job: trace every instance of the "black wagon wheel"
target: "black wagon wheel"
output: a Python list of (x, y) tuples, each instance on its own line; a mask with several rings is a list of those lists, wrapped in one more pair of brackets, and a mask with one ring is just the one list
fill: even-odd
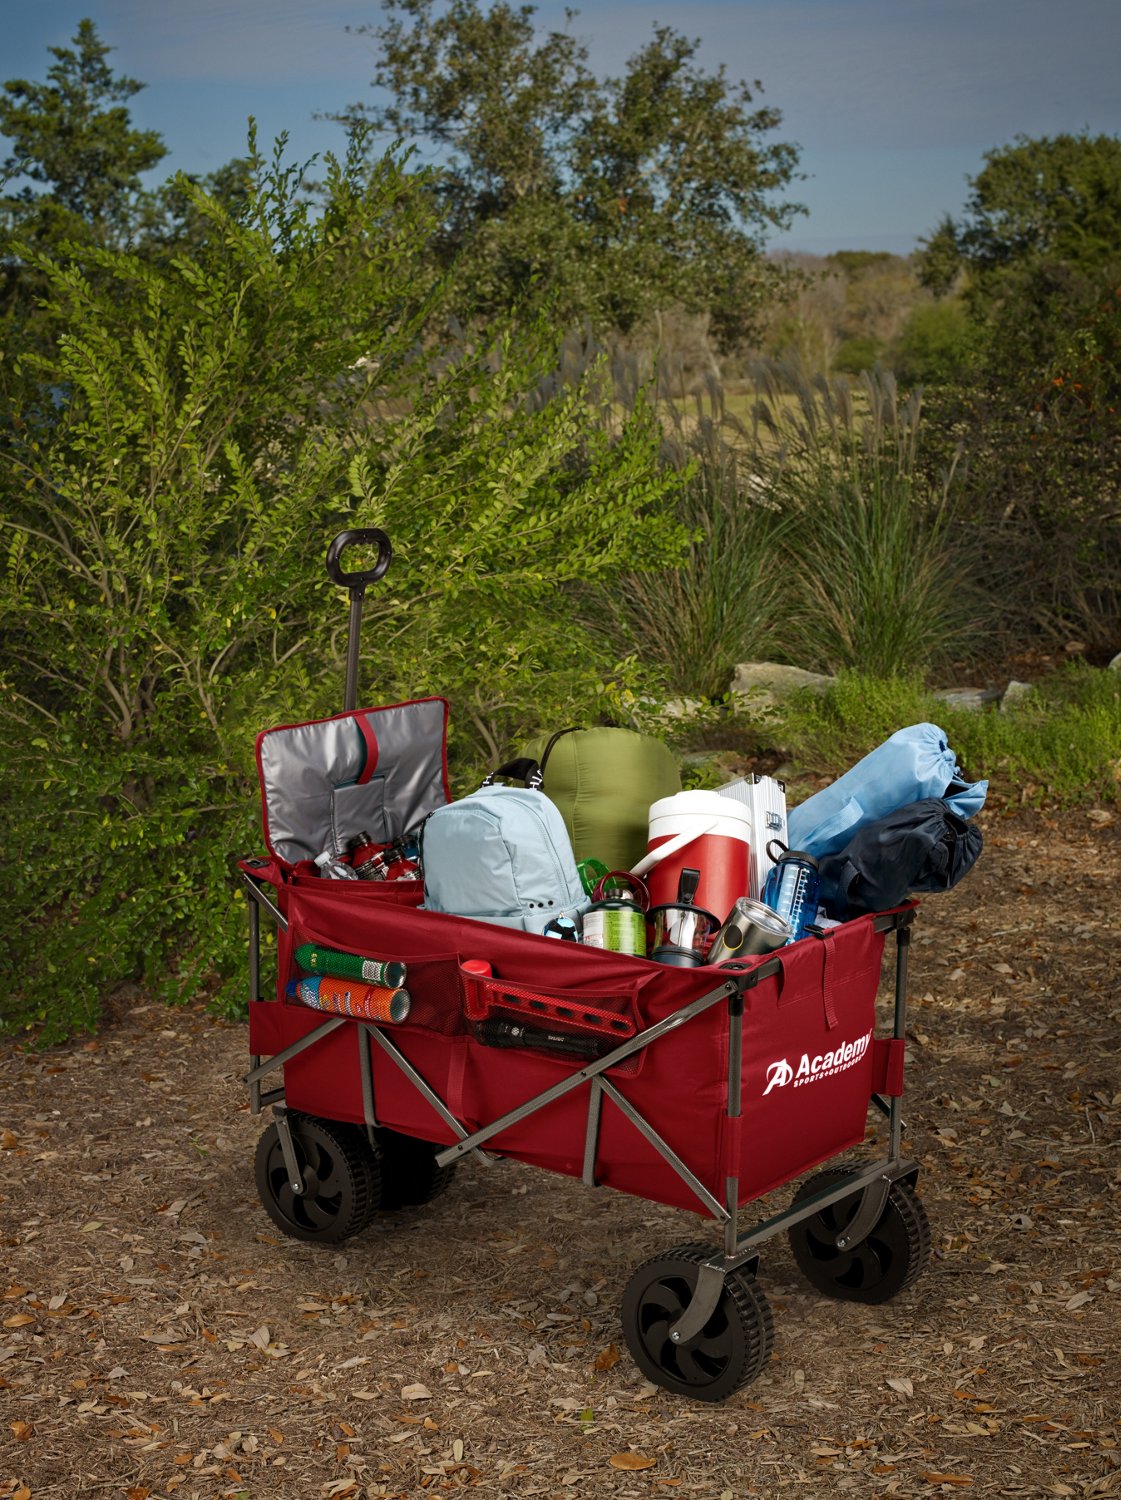
[[(856, 1216), (861, 1200), (860, 1190), (789, 1228), (788, 1235), (794, 1258), (809, 1282), (821, 1293), (842, 1300), (868, 1304), (884, 1303), (913, 1285), (928, 1263), (931, 1250), (930, 1226), (923, 1204), (908, 1181), (893, 1182), (882, 1215), (863, 1240), (841, 1251), (835, 1242)], [(852, 1174), (842, 1168), (830, 1168), (815, 1174), (800, 1186), (793, 1200), (794, 1205), (827, 1187), (837, 1186)]]
[(377, 1132), (381, 1156), (381, 1195), (379, 1208), (389, 1210), (426, 1204), (437, 1198), (446, 1190), (455, 1172), (455, 1162), (439, 1167), (434, 1158), (443, 1147), (421, 1139), (384, 1128)]
[(622, 1317), (624, 1334), (635, 1363), (650, 1381), (674, 1393), (709, 1402), (720, 1402), (756, 1377), (769, 1359), (773, 1338), (773, 1320), (768, 1301), (751, 1274), (741, 1269), (726, 1273), (718, 1304), (699, 1334), (685, 1345), (674, 1344), (669, 1332), (691, 1300), (701, 1264), (714, 1254), (710, 1246), (693, 1244), (676, 1247), (640, 1265), (629, 1280), (623, 1296)]
[(365, 1229), (381, 1198), (379, 1160), (358, 1127), (289, 1111), (287, 1119), (304, 1189), (302, 1195), (294, 1190), (284, 1158), (277, 1123), (270, 1124), (258, 1141), (255, 1164), (256, 1185), (262, 1202), (272, 1221), (287, 1235), (295, 1239), (332, 1244), (347, 1239)]

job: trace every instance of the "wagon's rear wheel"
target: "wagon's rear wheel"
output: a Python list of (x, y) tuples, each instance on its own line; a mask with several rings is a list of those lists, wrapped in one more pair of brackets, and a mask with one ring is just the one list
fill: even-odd
[(445, 1191), (455, 1173), (455, 1162), (439, 1167), (434, 1158), (443, 1147), (421, 1139), (383, 1128), (376, 1133), (382, 1157), (380, 1165), (382, 1186), (379, 1208), (393, 1209), (429, 1203)]
[[(881, 1217), (863, 1240), (841, 1251), (835, 1242), (855, 1217), (862, 1199), (860, 1190), (789, 1228), (788, 1235), (794, 1258), (811, 1285), (824, 1294), (842, 1300), (871, 1304), (884, 1303), (913, 1285), (929, 1262), (931, 1247), (930, 1227), (924, 1207), (909, 1182), (894, 1181)], [(793, 1200), (794, 1205), (824, 1188), (839, 1185), (851, 1174), (841, 1167), (820, 1171), (800, 1186)]]
[(293, 1186), (282, 1149), (278, 1125), (273, 1122), (258, 1141), (255, 1164), (256, 1187), (266, 1212), (283, 1233), (298, 1240), (335, 1244), (362, 1231), (379, 1205), (381, 1191), (379, 1161), (359, 1127), (288, 1111), (287, 1120), (304, 1190), (299, 1194)]
[(726, 1273), (718, 1304), (700, 1334), (684, 1345), (674, 1343), (669, 1332), (691, 1300), (701, 1264), (713, 1256), (711, 1247), (685, 1244), (644, 1263), (633, 1273), (624, 1293), (622, 1311), (624, 1333), (633, 1358), (648, 1379), (674, 1393), (709, 1402), (720, 1402), (756, 1377), (769, 1359), (773, 1336), (772, 1314), (766, 1299), (751, 1274), (741, 1269)]

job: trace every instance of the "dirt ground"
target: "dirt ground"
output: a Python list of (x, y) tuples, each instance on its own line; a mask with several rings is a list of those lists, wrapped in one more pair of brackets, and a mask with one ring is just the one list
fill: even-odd
[(775, 1355), (758, 1380), (720, 1407), (689, 1403), (649, 1385), (630, 1361), (617, 1320), (622, 1289), (634, 1265), (673, 1244), (717, 1235), (697, 1217), (508, 1162), (461, 1166), (448, 1193), (428, 1208), (388, 1215), (340, 1251), (297, 1244), (277, 1234), (255, 1198), (251, 1154), (263, 1122), (247, 1113), (245, 1027), (138, 1002), (94, 1040), (34, 1055), (6, 1046), (0, 1064), (0, 1496), (279, 1500), (443, 1494), (474, 1488), (487, 1497), (832, 1495), (1119, 1495), (1118, 1417), (1121, 1291), (1119, 1115), (1121, 818), (1103, 810), (1050, 820), (1034, 813), (987, 820), (983, 861), (954, 893), (927, 901), (915, 929), (905, 1145), (923, 1166), (919, 1189), (933, 1224), (934, 1261), (914, 1290), (877, 1309), (822, 1299), (800, 1277), (784, 1240), (765, 1245), (759, 1275), (776, 1313)]

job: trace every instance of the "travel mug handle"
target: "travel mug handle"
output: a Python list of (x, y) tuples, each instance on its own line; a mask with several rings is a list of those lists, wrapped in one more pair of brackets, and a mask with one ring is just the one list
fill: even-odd
[(642, 877), (665, 859), (679, 852), (697, 839), (713, 831), (718, 827), (721, 820), (717, 818), (693, 830), (686, 830), (650, 851), (630, 870), (630, 874), (637, 877)]

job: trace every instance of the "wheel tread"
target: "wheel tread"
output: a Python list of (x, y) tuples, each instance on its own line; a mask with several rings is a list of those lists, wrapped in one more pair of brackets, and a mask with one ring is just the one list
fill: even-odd
[[(841, 1300), (862, 1302), (872, 1305), (888, 1301), (914, 1285), (929, 1263), (932, 1245), (929, 1222), (925, 1209), (912, 1184), (902, 1178), (892, 1183), (881, 1219), (893, 1213), (904, 1233), (906, 1244), (906, 1262), (899, 1280), (880, 1296), (865, 1289), (864, 1295), (854, 1295), (852, 1290), (829, 1276), (825, 1264), (819, 1264), (808, 1250), (800, 1233), (811, 1220), (790, 1227), (788, 1236), (796, 1262), (807, 1279), (820, 1293)], [(830, 1167), (817, 1172), (800, 1185), (792, 1202), (796, 1204), (825, 1186), (837, 1184), (851, 1173), (844, 1167)]]
[(347, 1214), (319, 1233), (301, 1232), (287, 1222), (264, 1185), (267, 1161), (274, 1142), (275, 1122), (259, 1137), (256, 1162), (258, 1191), (264, 1207), (275, 1225), (290, 1237), (313, 1243), (337, 1244), (358, 1234), (368, 1226), (379, 1205), (381, 1193), (380, 1155), (370, 1150), (368, 1141), (359, 1127), (291, 1110), (286, 1116), (290, 1127), (296, 1135), (301, 1125), (308, 1124), (328, 1139), (347, 1175), (352, 1197)]
[[(752, 1274), (741, 1269), (724, 1274), (724, 1288), (738, 1312), (741, 1331), (745, 1334), (744, 1347), (738, 1351), (735, 1365), (729, 1364), (714, 1383), (715, 1394), (702, 1387), (688, 1385), (671, 1376), (661, 1379), (645, 1367), (649, 1357), (643, 1349), (640, 1359), (640, 1341), (637, 1336), (632, 1341), (630, 1325), (625, 1322), (624, 1333), (636, 1362), (653, 1381), (674, 1392), (704, 1401), (722, 1401), (755, 1379), (769, 1361), (773, 1340), (773, 1314), (765, 1294)], [(712, 1258), (714, 1251), (712, 1246), (701, 1243), (692, 1243), (674, 1247), (643, 1262), (636, 1268), (627, 1288), (639, 1281), (643, 1273), (670, 1260), (698, 1266)]]

